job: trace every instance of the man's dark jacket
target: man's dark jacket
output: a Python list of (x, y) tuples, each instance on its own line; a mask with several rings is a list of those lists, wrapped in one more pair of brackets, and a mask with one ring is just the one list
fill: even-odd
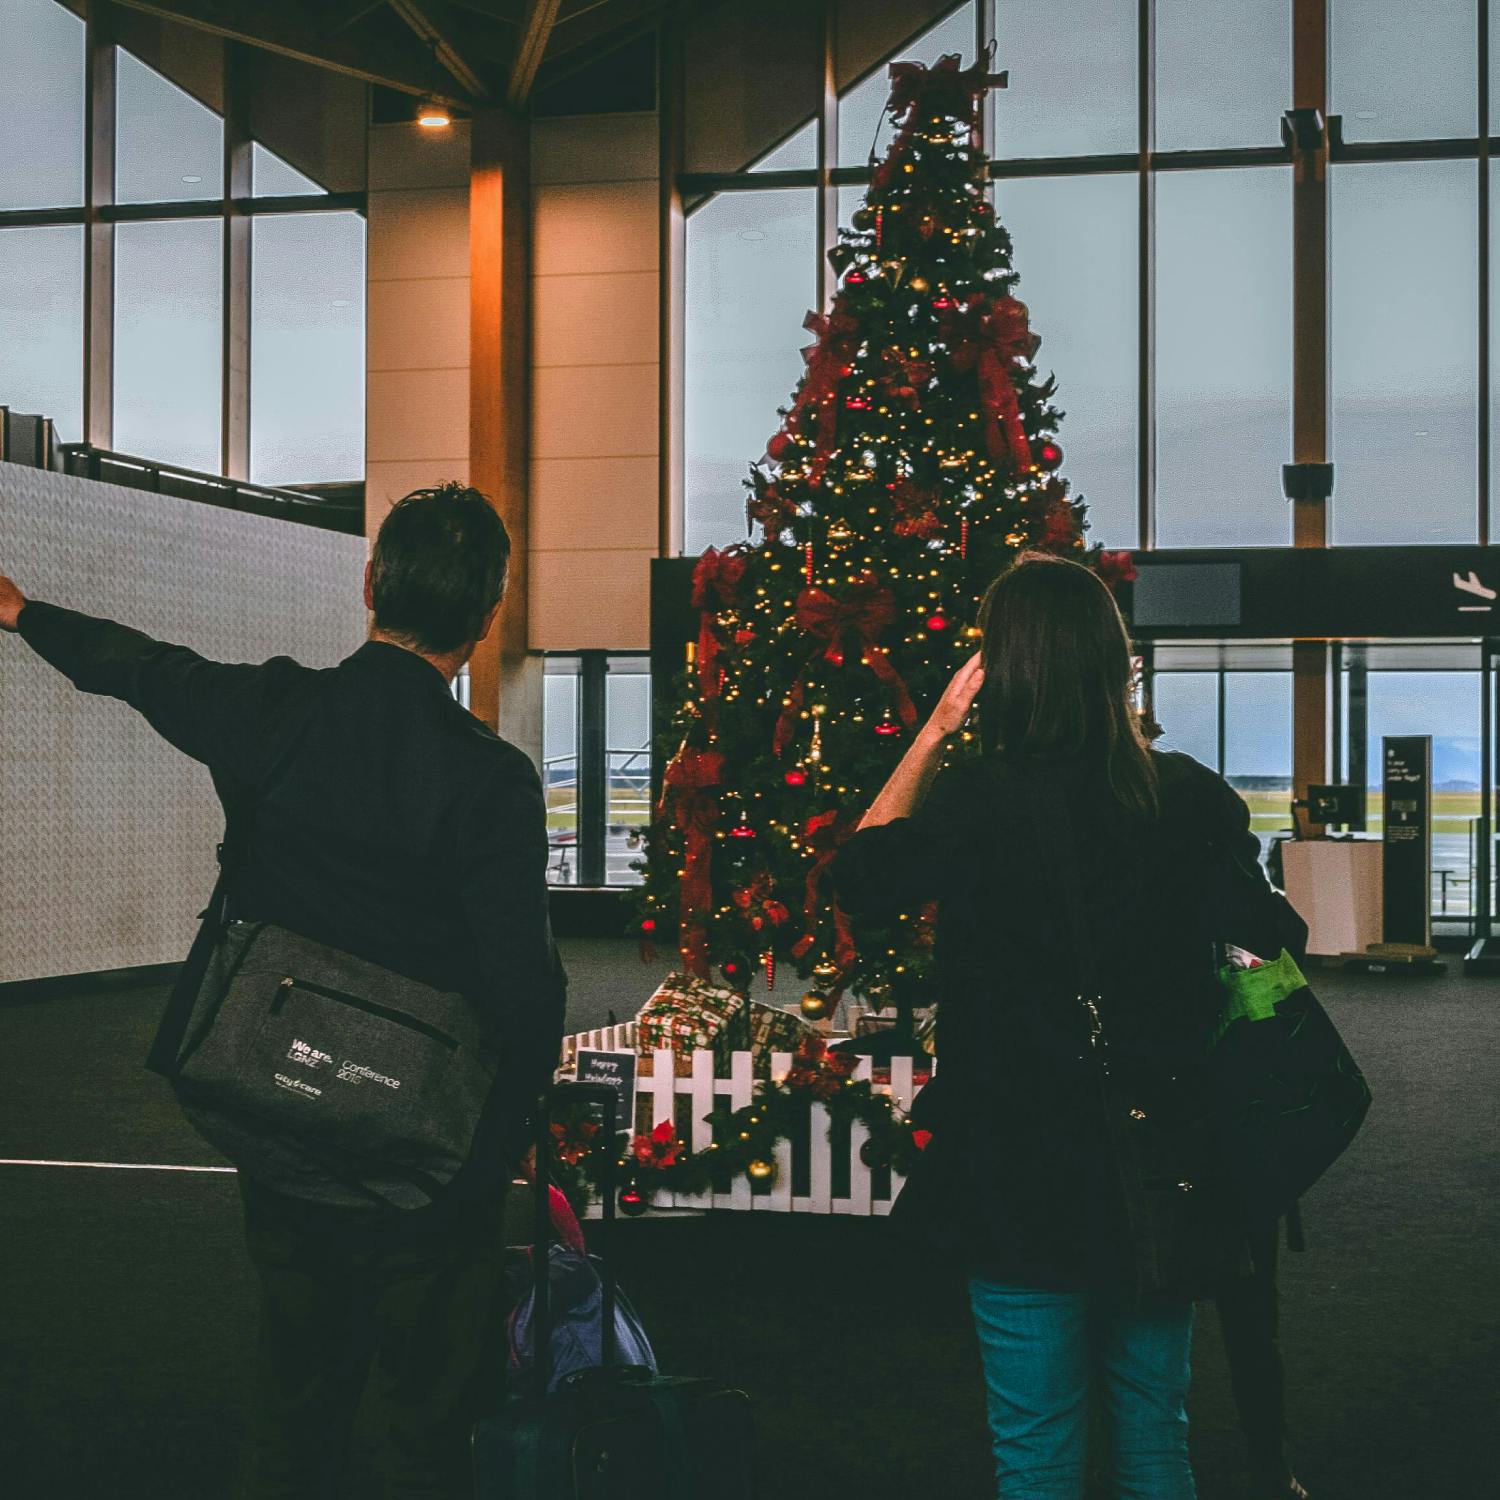
[(248, 832), (226, 879), (229, 916), (270, 921), (429, 984), (466, 993), (489, 1022), (502, 1064), (488, 1130), (462, 1183), (466, 1193), (489, 1192), (506, 1173), (505, 1155), (517, 1145), (524, 1112), (557, 1060), (567, 984), (547, 920), (545, 804), (538, 774), (528, 757), (458, 705), (441, 673), (417, 654), (386, 642), (368, 641), (334, 668), (310, 669), (283, 655), (258, 665), (221, 664), (115, 623), (38, 601), (26, 602), (18, 630), (31, 647), (83, 691), (117, 697), (134, 707), (174, 746), (207, 765), (228, 817), (249, 806)]

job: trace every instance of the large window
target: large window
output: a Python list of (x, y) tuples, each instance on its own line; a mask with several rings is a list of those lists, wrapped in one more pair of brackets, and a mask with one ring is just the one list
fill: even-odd
[(640, 832), (650, 821), (650, 682), (648, 658), (591, 651), (546, 657), (544, 676), (543, 773), (549, 844), (548, 880), (554, 885), (615, 886), (638, 884), (641, 877), (631, 866), (640, 856)]
[[(1088, 502), (1093, 540), (1112, 546), (1286, 546), (1295, 540), (1280, 469), (1297, 456), (1323, 445), (1337, 469), (1326, 538), (1337, 545), (1489, 541), (1491, 474), (1480, 472), (1481, 454), (1500, 464), (1491, 411), (1480, 411), (1480, 368), (1495, 340), (1481, 327), (1481, 266), (1495, 264), (1478, 181), (1480, 100), (1496, 114), (1495, 80), (1481, 76), (1478, 0), (1337, 0), (1293, 25), (1293, 0), (1235, 6), (1159, 0), (990, 0), (953, 6), (891, 55), (928, 62), (956, 50), (968, 64), (991, 41), (1010, 86), (992, 93), (984, 130), (999, 217), (1012, 233), (1020, 294), (1042, 341), (1037, 363), (1057, 376), (1065, 473)], [(824, 99), (825, 131), (789, 118), (787, 142), (747, 168), (679, 177), (687, 210), (685, 395), (684, 474), (673, 477), (688, 553), (745, 536), (740, 487), (798, 379), (803, 314), (827, 288), (818, 223), (848, 223), (890, 129), (880, 121), (889, 81), (884, 60)], [(1325, 135), (1309, 113), (1290, 121), (1294, 80), (1326, 57)], [(1298, 181), (1326, 186), (1328, 212), (1293, 212)], [(1500, 35), (1489, 46), (1490, 71), (1500, 70)]]
[[(362, 195), (335, 195), (248, 137), (244, 118), (226, 118), (139, 58), (99, 41), (92, 57), (83, 21), (54, 0), (0, 0), (0, 405), (52, 418), (60, 438), (161, 463), (270, 484), (302, 484), (362, 478), (364, 441), (364, 227)], [(96, 161), (114, 162), (113, 180), (84, 182), (85, 128), (91, 118)], [(84, 318), (86, 282), (95, 317)]]
[(1289, 646), (1248, 644), (1237, 646), (1158, 646), (1150, 682), (1151, 711), (1163, 731), (1159, 748), (1184, 752), (1224, 776), (1249, 806), (1251, 828), (1265, 852), (1274, 838), (1292, 828), (1292, 678)]

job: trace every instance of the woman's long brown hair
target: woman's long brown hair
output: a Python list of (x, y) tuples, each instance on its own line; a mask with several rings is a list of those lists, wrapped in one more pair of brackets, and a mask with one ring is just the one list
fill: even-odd
[(1089, 569), (1046, 553), (1028, 552), (1021, 555), (989, 588), (980, 612), (984, 677), (979, 699), (980, 731), (983, 749), (1006, 760), (1032, 762), (1081, 756), (1099, 765), (1116, 800), (1132, 815), (1152, 817), (1158, 808), (1156, 773), (1140, 721), (1130, 702), (1131, 650), (1123, 620), (1108, 587)]

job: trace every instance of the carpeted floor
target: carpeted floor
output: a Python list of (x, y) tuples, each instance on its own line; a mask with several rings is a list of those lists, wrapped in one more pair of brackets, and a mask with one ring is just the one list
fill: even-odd
[[(1316, 1500), (1486, 1500), (1500, 1487), (1500, 1289), (1500, 1117), (1494, 1089), (1500, 1052), (1500, 985), (1452, 976), (1422, 980), (1321, 975), (1319, 987), (1371, 1080), (1377, 1100), (1366, 1132), (1306, 1204), (1310, 1252), (1288, 1258), (1283, 1277), (1286, 1350), (1298, 1467)], [(254, 1325), (254, 1287), (238, 1238), (238, 1198), (231, 1175), (0, 1165), (0, 1492), (9, 1500), (226, 1499), (233, 1494)], [(958, 1288), (895, 1252), (881, 1222), (723, 1215), (630, 1222), (618, 1231), (621, 1272), (671, 1372), (721, 1376), (749, 1389), (757, 1406), (761, 1492), (781, 1499), (986, 1500), (990, 1490), (977, 1361)], [(146, 988), (0, 1004), (0, 1157), (206, 1166), (216, 1159), (178, 1119), (163, 1087), (138, 1066), (164, 992)], [(1239, 1500), (1238, 1439), (1212, 1310), (1201, 1318), (1192, 1409), (1194, 1451), (1202, 1500)], [(574, 1026), (631, 1014), (655, 980), (627, 944), (570, 943)]]

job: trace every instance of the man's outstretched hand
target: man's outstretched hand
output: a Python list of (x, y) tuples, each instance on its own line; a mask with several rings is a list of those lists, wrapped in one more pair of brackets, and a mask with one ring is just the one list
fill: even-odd
[(13, 581), (7, 576), (0, 574), (0, 628), (9, 631), (17, 631), (20, 612), (26, 601), (25, 597)]

